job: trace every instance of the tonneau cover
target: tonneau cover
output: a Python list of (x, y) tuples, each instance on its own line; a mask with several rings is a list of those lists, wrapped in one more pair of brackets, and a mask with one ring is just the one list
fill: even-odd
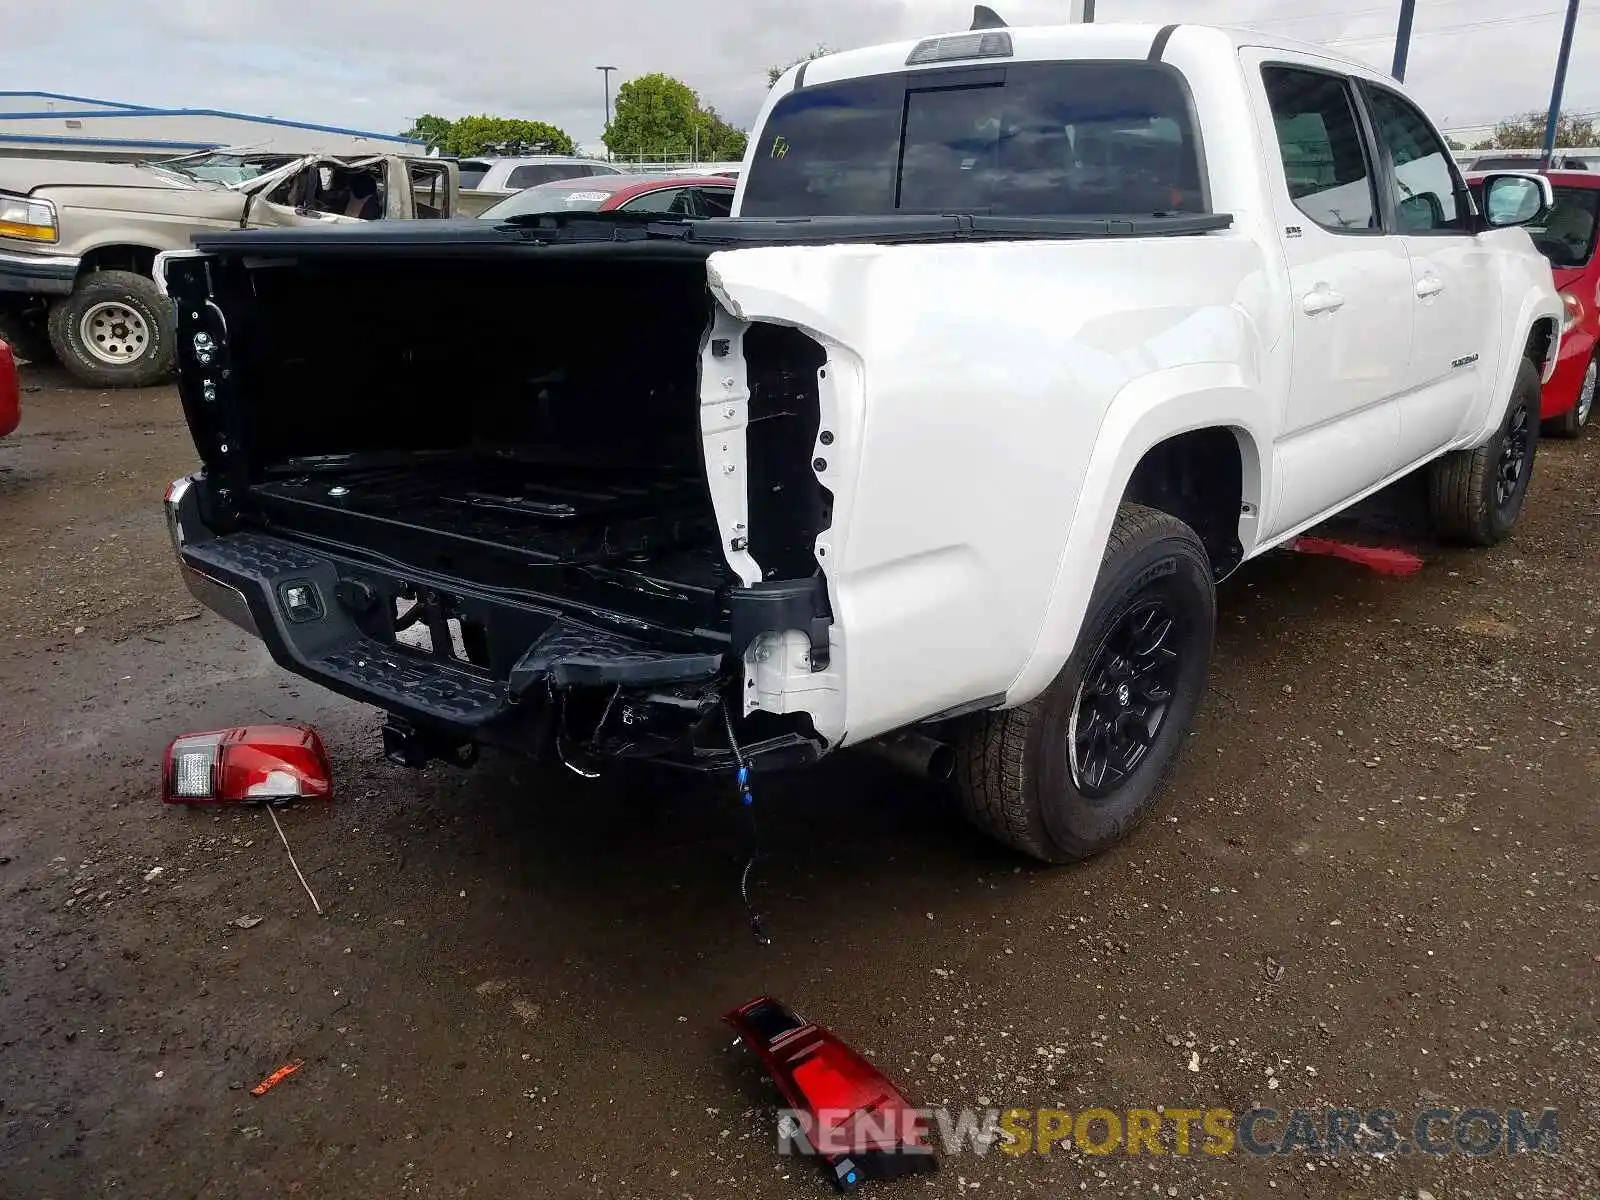
[(1084, 239), (1198, 235), (1226, 230), (1233, 223), (1231, 214), (1178, 214), (1141, 217), (1004, 217), (968, 214), (785, 218), (718, 218), (679, 221), (624, 214), (587, 214), (583, 216), (547, 215), (505, 224), (473, 219), (438, 221), (378, 221), (355, 227), (221, 231), (196, 235), (194, 245), (206, 252), (313, 253), (338, 255), (389, 254), (399, 251), (445, 254), (497, 253), (517, 247), (597, 248), (597, 244), (627, 245), (647, 254), (702, 256), (718, 250), (770, 245), (944, 242), (965, 240)]

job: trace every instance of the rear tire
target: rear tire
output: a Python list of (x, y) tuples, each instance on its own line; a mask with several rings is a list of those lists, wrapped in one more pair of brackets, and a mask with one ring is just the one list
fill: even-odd
[(1590, 359), (1585, 376), (1581, 382), (1577, 402), (1567, 412), (1544, 422), (1543, 435), (1565, 439), (1571, 439), (1579, 437), (1591, 419), (1597, 384), (1597, 376), (1600, 372), (1600, 350)]
[(1211, 568), (1203, 544), (1188, 526), (1163, 512), (1126, 503), (1119, 509), (1074, 652), (1056, 680), (1037, 698), (1013, 709), (965, 718), (956, 733), (957, 788), (965, 814), (978, 827), (1012, 849), (1049, 863), (1084, 860), (1118, 842), (1150, 815), (1177, 760), (1205, 687), (1214, 633), (1215, 601)]
[(18, 358), (37, 365), (54, 365), (58, 359), (50, 343), (47, 325), (47, 314), (42, 310), (36, 311), (9, 311), (0, 313), (0, 340), (8, 344)]
[(1484, 444), (1474, 449), (1455, 451), (1434, 462), (1430, 469), (1430, 508), (1435, 531), (1442, 540), (1460, 545), (1492, 546), (1507, 538), (1523, 507), (1530, 484), (1539, 435), (1540, 375), (1534, 364), (1525, 359), (1521, 362), (1511, 397), (1499, 428)]
[(172, 372), (175, 346), (175, 323), (173, 305), (159, 293), (153, 280), (132, 272), (107, 269), (82, 276), (72, 294), (51, 307), (48, 336), (63, 366), (81, 382), (100, 387), (145, 387), (162, 381)]

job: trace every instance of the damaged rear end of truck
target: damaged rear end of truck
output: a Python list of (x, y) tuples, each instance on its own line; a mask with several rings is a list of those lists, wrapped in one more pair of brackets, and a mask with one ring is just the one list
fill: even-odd
[[(172, 487), (167, 510), (187, 581), (204, 601), (260, 636), (283, 667), (388, 712), (387, 749), (401, 762), (466, 761), (481, 744), (558, 758), (585, 774), (607, 760), (638, 758), (710, 771), (802, 765), (840, 747), (873, 745), (911, 771), (942, 777), (979, 754), (984, 720), (1036, 701), (1067, 664), (1121, 497), (1148, 444), (1233, 420), (1254, 398), (1267, 269), (1260, 244), (1211, 202), (1185, 77), (1159, 59), (1169, 35), (1133, 28), (1068, 47), (1057, 29), (942, 37), (828, 58), (773, 89), (729, 218), (682, 221), (619, 213), (216, 233), (163, 263), (176, 311), (181, 392), (204, 470)], [(1237, 504), (1227, 498), (1207, 528), (1223, 568), (1239, 559)], [(1244, 461), (1231, 432), (1199, 438), (1223, 465)], [(1191, 479), (1175, 468), (1146, 488), (1152, 495), (1182, 492)], [(1103, 813), (1087, 846), (1125, 826)], [(1024, 831), (1030, 854), (1067, 853)]]
[(624, 220), (536, 221), (533, 226), (223, 234), (166, 263), (166, 284), (177, 308), (182, 399), (205, 469), (169, 490), (168, 519), (188, 585), (204, 602), (261, 637), (281, 666), (388, 712), (387, 751), (407, 764), (470, 759), (480, 743), (559, 757), (580, 771), (601, 758), (651, 758), (699, 769), (800, 764), (819, 756), (844, 733), (830, 662), (831, 601), (816, 542), (832, 521), (833, 497), (820, 478), (834, 436), (821, 415), (831, 350), (795, 326), (743, 321), (715, 296), (715, 242)]

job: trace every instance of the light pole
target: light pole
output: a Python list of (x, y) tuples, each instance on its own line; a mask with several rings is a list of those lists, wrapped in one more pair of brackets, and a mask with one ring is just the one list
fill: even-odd
[(1093, 23), (1095, 12), (1095, 0), (1071, 0), (1069, 16), (1069, 23)]
[(1541, 161), (1541, 170), (1549, 171), (1556, 142), (1564, 88), (1580, 0), (1569, 0), (1565, 23), (1554, 80)]
[(1404, 82), (1415, 9), (1415, 0), (1402, 0), (1393, 58), (1392, 75), (1398, 82)]
[[(618, 69), (614, 66), (602, 65), (594, 68), (603, 73), (605, 101), (605, 130), (608, 131), (611, 123), (611, 106), (609, 84), (610, 74)], [(607, 143), (607, 160), (609, 161), (611, 157), (609, 145)]]

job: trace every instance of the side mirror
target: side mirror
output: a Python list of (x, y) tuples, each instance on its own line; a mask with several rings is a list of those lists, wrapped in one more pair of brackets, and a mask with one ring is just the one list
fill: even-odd
[(1501, 173), (1486, 176), (1482, 185), (1484, 220), (1490, 228), (1504, 228), (1536, 224), (1549, 214), (1555, 203), (1553, 188), (1548, 178), (1537, 174)]

